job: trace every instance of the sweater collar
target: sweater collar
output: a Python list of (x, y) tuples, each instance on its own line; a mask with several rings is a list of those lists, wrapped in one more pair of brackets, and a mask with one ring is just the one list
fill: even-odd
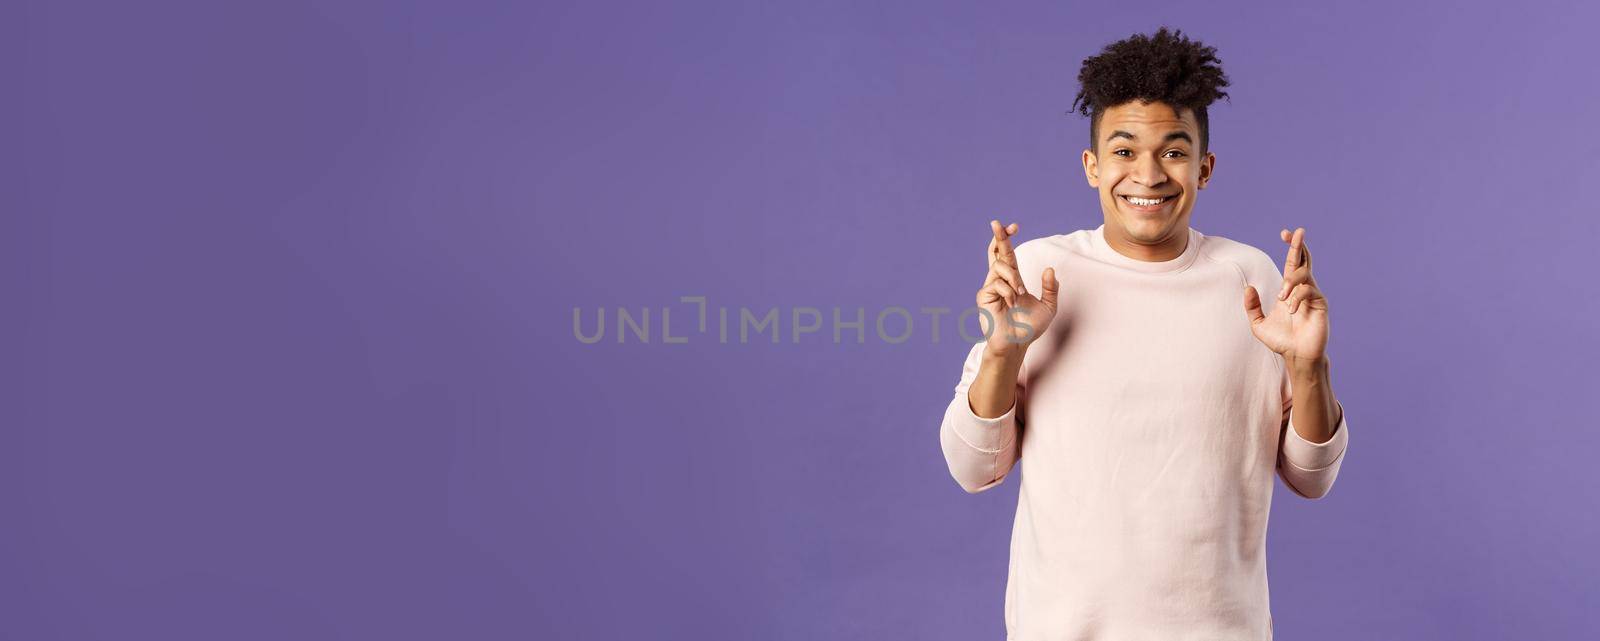
[(1090, 232), (1092, 243), (1096, 251), (1096, 256), (1105, 262), (1135, 271), (1150, 273), (1164, 273), (1181, 271), (1193, 263), (1199, 253), (1199, 248), (1204, 235), (1190, 226), (1187, 230), (1189, 237), (1184, 251), (1177, 257), (1164, 261), (1143, 261), (1123, 255), (1111, 247), (1104, 237), (1104, 223)]

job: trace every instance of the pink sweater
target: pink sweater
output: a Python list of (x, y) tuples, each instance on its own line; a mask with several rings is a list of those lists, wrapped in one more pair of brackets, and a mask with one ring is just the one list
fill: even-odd
[(1269, 314), (1282, 277), (1273, 260), (1255, 247), (1192, 230), (1185, 253), (1166, 262), (1142, 262), (1119, 254), (1105, 242), (1102, 227), (1028, 241), (1015, 249), (1025, 287), (1037, 292), (1044, 267), (1054, 266), (1060, 283), (1060, 309), (1049, 331), (1028, 349), (1018, 381), (1017, 404), (999, 418), (982, 419), (973, 412), (966, 393), (982, 364), (983, 343), (973, 345), (939, 432), (952, 477), (970, 493), (1000, 484), (1020, 460), (1024, 465), (1011, 540), (1004, 618), (1009, 640), (1262, 640), (1272, 638), (1264, 541), (1276, 473), (1297, 495), (1318, 499), (1332, 486), (1347, 446), (1349, 426), (1341, 420), (1329, 442), (1311, 444), (1287, 426), (1292, 400), (1284, 360), (1252, 336), (1243, 306), (1244, 284), (1255, 285)]

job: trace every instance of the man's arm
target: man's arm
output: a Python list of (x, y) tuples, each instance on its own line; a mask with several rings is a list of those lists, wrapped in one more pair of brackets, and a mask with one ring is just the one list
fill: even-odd
[(1017, 385), (1023, 360), (1021, 349), (1002, 354), (994, 352), (986, 347), (981, 362), (987, 366), (980, 369), (967, 394), (973, 412), (980, 417), (998, 417), (1014, 406), (1017, 395)]
[(1297, 434), (1309, 443), (1322, 444), (1330, 440), (1342, 417), (1342, 409), (1338, 404), (1331, 388), (1328, 361), (1325, 357), (1311, 362), (1300, 362), (1286, 359), (1293, 401), (1293, 407), (1297, 409), (1294, 424)]
[(1053, 268), (1045, 268), (1039, 275), (1039, 297), (1031, 294), (1022, 279), (1018, 254), (1011, 241), (1019, 227), (1016, 223), (1004, 227), (996, 220), (990, 222), (992, 236), (987, 252), (989, 267), (987, 276), (975, 299), (984, 316), (985, 342), (973, 345), (941, 426), (941, 444), (952, 475), (968, 493), (976, 493), (1000, 483), (1019, 457), (1020, 407), (1025, 349), (1048, 328), (1056, 312), (1059, 287)]
[[(1349, 441), (1344, 414), (1331, 389), (1326, 347), (1329, 333), (1329, 304), (1312, 275), (1312, 255), (1306, 243), (1304, 227), (1291, 232), (1284, 228), (1279, 237), (1289, 246), (1281, 275), (1268, 259), (1253, 269), (1259, 287), (1246, 282), (1245, 307), (1252, 333), (1265, 345), (1283, 357), (1285, 366), (1284, 380), (1285, 414), (1278, 457), (1278, 473), (1292, 490), (1306, 498), (1321, 498), (1331, 488)], [(1270, 316), (1260, 300), (1263, 291), (1276, 291)], [(1270, 281), (1281, 279), (1275, 288)]]
[[(1017, 382), (1020, 374), (1005, 359), (988, 359), (984, 343), (978, 343), (970, 351), (954, 395), (946, 410), (940, 429), (941, 446), (951, 475), (966, 492), (977, 493), (1001, 483), (1018, 460), (1020, 425), (1016, 408), (1021, 391)], [(1002, 403), (1006, 405), (996, 410), (992, 408)]]
[(1344, 413), (1331, 388), (1328, 360), (1324, 357), (1311, 362), (1296, 362), (1286, 358), (1286, 375), (1290, 389), (1291, 407), (1286, 418), (1280, 445), (1278, 468), (1279, 475), (1296, 494), (1309, 499), (1324, 497), (1333, 485), (1348, 444), (1348, 426), (1345, 422)]

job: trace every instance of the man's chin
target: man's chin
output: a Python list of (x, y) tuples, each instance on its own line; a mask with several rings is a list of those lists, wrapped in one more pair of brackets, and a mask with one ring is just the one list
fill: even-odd
[(1131, 216), (1124, 215), (1123, 219), (1125, 231), (1130, 240), (1143, 244), (1157, 244), (1165, 240), (1170, 229), (1170, 220), (1165, 217)]

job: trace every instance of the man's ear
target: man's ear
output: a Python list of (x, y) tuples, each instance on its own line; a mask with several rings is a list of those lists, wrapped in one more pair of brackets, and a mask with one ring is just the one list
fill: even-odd
[(1204, 189), (1213, 174), (1215, 161), (1215, 157), (1214, 153), (1208, 152), (1201, 162), (1200, 173), (1198, 181), (1198, 188)]
[(1097, 156), (1090, 149), (1085, 149), (1083, 152), (1082, 160), (1086, 177), (1090, 186), (1098, 189), (1099, 185)]

